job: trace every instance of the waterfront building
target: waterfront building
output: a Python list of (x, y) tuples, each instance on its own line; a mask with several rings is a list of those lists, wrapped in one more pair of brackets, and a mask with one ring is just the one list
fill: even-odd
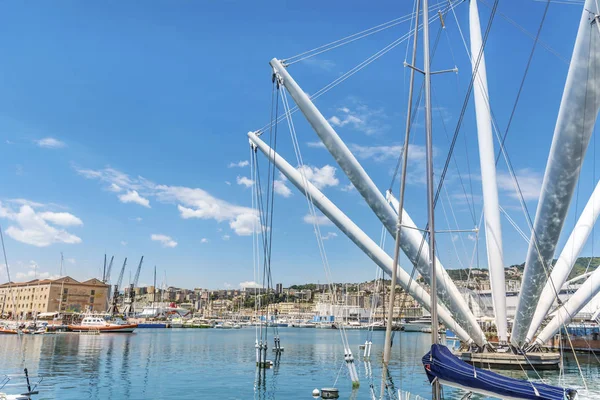
[(275, 293), (278, 294), (282, 294), (283, 292), (283, 288), (282, 283), (278, 283), (276, 284)]
[(64, 312), (106, 311), (108, 303), (107, 298), (110, 286), (95, 278), (80, 282), (68, 276), (57, 279), (47, 279), (16, 283), (12, 282), (0, 285), (0, 315), (7, 316), (13, 314), (15, 310), (20, 317), (31, 318), (41, 313)]

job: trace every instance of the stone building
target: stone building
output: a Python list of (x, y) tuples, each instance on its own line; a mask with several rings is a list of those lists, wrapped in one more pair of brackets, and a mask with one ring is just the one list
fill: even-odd
[(96, 278), (81, 282), (67, 276), (54, 280), (50, 279), (36, 280), (19, 283), (10, 282), (0, 285), (0, 315), (8, 316), (13, 314), (15, 310), (20, 317), (29, 318), (41, 313), (70, 311), (75, 312), (98, 311), (102, 312), (107, 310), (107, 297), (110, 287)]

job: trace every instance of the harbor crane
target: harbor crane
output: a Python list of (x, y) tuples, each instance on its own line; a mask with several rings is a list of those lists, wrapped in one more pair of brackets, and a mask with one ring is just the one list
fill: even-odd
[(123, 265), (120, 272), (119, 277), (115, 286), (114, 287), (113, 297), (112, 300), (112, 304), (109, 310), (109, 313), (114, 316), (118, 313), (118, 308), (117, 303), (119, 292), (119, 286), (120, 288), (122, 282), (127, 261), (127, 258), (125, 258)]
[(124, 308), (123, 313), (126, 317), (133, 312), (133, 308), (135, 300), (135, 295), (134, 288), (137, 286), (140, 274), (144, 256), (142, 256), (139, 263), (133, 280), (130, 284), (129, 291), (129, 296), (128, 301)]
[(103, 280), (102, 278), (103, 283), (106, 283), (110, 281), (110, 276), (114, 259), (114, 256), (112, 256), (107, 269), (107, 260), (106, 255), (105, 253), (104, 265)]

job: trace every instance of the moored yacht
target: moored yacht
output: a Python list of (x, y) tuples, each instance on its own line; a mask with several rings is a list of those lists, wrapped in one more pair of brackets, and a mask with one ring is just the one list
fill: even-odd
[(79, 325), (68, 325), (68, 331), (82, 332), (95, 331), (110, 333), (132, 333), (137, 328), (138, 324), (129, 324), (124, 321), (117, 320), (109, 322), (100, 316), (85, 316)]

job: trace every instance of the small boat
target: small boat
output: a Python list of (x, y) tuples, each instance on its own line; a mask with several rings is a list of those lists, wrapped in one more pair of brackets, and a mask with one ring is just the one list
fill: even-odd
[(315, 328), (317, 324), (313, 322), (306, 321), (304, 322), (296, 322), (291, 324), (292, 327), (299, 328)]
[(188, 328), (212, 328), (213, 324), (208, 321), (204, 319), (201, 319), (193, 318), (189, 320), (185, 322), (184, 321), (183, 327)]
[(238, 324), (235, 324), (231, 322), (225, 321), (227, 322), (222, 322), (215, 325), (214, 328), (219, 329), (239, 329), (242, 327)]
[(129, 324), (123, 321), (118, 320), (115, 322), (108, 322), (103, 318), (99, 316), (85, 316), (80, 325), (68, 325), (68, 330), (76, 332), (86, 332), (95, 331), (103, 333), (132, 333), (139, 326), (136, 324)]
[[(432, 332), (431, 321), (431, 317), (427, 316), (419, 319), (402, 324), (402, 327), (405, 332), (415, 332), (430, 333)], [(445, 333), (445, 330), (439, 329), (440, 333)]]
[(319, 322), (315, 327), (315, 328), (322, 329), (337, 329), (337, 326), (334, 324), (336, 323), (328, 322)]
[(176, 318), (172, 318), (170, 323), (170, 327), (173, 328), (182, 328), (184, 325), (183, 319), (180, 317)]
[(430, 351), (422, 359), (428, 379), (431, 383), (436, 380), (445, 385), (455, 387), (475, 393), (506, 399), (535, 399), (558, 400), (571, 400), (575, 398), (577, 393), (575, 389), (564, 388), (531, 381), (512, 378), (495, 373), (485, 369), (478, 368), (468, 364), (457, 357), (445, 346), (438, 344), (433, 344)]
[(8, 326), (1, 326), (0, 324), (0, 335), (18, 335), (19, 333), (18, 329), (9, 328)]

